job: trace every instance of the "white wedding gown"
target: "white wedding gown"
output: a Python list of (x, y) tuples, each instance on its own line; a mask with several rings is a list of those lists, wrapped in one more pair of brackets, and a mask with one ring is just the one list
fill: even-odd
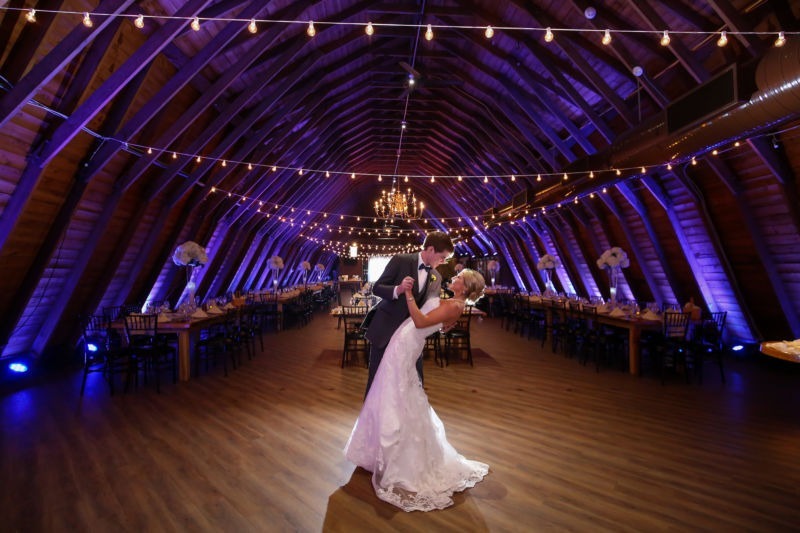
[[(489, 466), (481, 462), (465, 459), (447, 441), (443, 424), (430, 405), (419, 379), (415, 365), (427, 336), (437, 330), (440, 325), (417, 329), (409, 317), (395, 332), (387, 347), (361, 411), (345, 448), (345, 453), (348, 460), (373, 473), (372, 482), (378, 497), (406, 511), (443, 509), (453, 504), (452, 494), (472, 487), (487, 475)], [(437, 298), (423, 304), (422, 311), (426, 313), (440, 304)]]

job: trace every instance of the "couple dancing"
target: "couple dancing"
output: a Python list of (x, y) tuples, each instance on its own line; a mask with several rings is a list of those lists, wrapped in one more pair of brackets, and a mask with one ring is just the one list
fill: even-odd
[(440, 302), (441, 277), (435, 269), (453, 253), (454, 247), (449, 237), (441, 232), (431, 232), (424, 240), (422, 253), (394, 255), (372, 289), (382, 299), (375, 309), (366, 334), (372, 344), (365, 401), (345, 448), (346, 458), (372, 473), (372, 482), (378, 497), (406, 511), (441, 509), (453, 504), (452, 494), (472, 487), (488, 473), (488, 465), (463, 458), (447, 441), (443, 424), (430, 405), (422, 385), (422, 351), (426, 337), (445, 325), (453, 324), (460, 315), (467, 300), (474, 301), (481, 297), (485, 284), (483, 276), (466, 268), (453, 278), (449, 287), (454, 297)]

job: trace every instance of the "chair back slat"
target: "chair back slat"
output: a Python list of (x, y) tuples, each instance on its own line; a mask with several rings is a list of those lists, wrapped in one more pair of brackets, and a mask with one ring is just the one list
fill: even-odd
[(675, 312), (668, 311), (664, 313), (664, 321), (663, 332), (665, 338), (686, 339), (690, 315), (689, 313)]

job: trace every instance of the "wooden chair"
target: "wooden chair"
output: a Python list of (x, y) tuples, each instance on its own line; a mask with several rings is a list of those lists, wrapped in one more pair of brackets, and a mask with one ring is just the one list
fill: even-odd
[(470, 327), (472, 314), (473, 305), (466, 305), (454, 327), (443, 334), (444, 338), (444, 352), (445, 365), (449, 365), (450, 356), (451, 352), (455, 355), (465, 354), (470, 366), (474, 366), (471, 349)]
[(342, 306), (342, 311), (341, 315), (344, 333), (344, 340), (341, 365), (342, 369), (355, 356), (363, 352), (363, 358), (364, 366), (368, 366), (370, 345), (365, 336), (365, 331), (361, 326), (368, 310), (366, 306)]
[(668, 311), (663, 314), (663, 325), (662, 334), (654, 339), (652, 353), (656, 360), (662, 385), (664, 383), (665, 371), (669, 368), (676, 370), (683, 368), (687, 384), (689, 380), (689, 374), (686, 368), (687, 354), (687, 338), (690, 314), (681, 312)]
[(88, 375), (92, 373), (101, 373), (109, 384), (110, 394), (114, 394), (115, 374), (125, 374), (125, 392), (128, 389), (131, 377), (131, 360), (128, 350), (122, 346), (122, 340), (118, 333), (110, 327), (111, 322), (107, 316), (101, 315), (91, 315), (83, 318), (83, 341), (84, 349), (83, 374), (80, 395), (83, 396)]
[(160, 373), (165, 370), (171, 370), (173, 384), (177, 382), (177, 352), (175, 348), (166, 343), (164, 337), (158, 334), (157, 314), (141, 314), (133, 313), (124, 317), (129, 350), (136, 359), (137, 365), (144, 373), (145, 381), (151, 372), (155, 375), (157, 392), (160, 392)]
[(722, 384), (726, 383), (723, 364), (723, 347), (722, 338), (727, 316), (727, 311), (709, 313), (705, 316), (700, 324), (694, 328), (692, 339), (689, 350), (689, 354), (700, 384), (703, 382), (703, 364), (707, 359), (715, 362), (719, 368)]

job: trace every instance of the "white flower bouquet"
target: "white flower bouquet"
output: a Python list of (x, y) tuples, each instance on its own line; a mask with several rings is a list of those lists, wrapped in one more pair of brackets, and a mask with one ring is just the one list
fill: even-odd
[(309, 262), (307, 261), (302, 261), (301, 266), (302, 270), (307, 271), (311, 270), (311, 266)]
[(549, 254), (545, 254), (541, 256), (537, 264), (537, 269), (541, 271), (541, 270), (554, 269), (560, 264), (557, 258)]
[(597, 261), (597, 267), (605, 269), (616, 269), (629, 267), (630, 263), (627, 253), (618, 247), (612, 247), (604, 252)]
[(272, 256), (269, 260), (269, 266), (271, 269), (278, 270), (283, 268), (284, 267), (284, 263), (282, 258), (281, 257), (276, 255), (277, 256)]
[(319, 263), (315, 266), (316, 271), (320, 272), (320, 273), (324, 271), (325, 270), (325, 266), (323, 264)]
[(487, 265), (487, 269), (491, 272), (495, 273), (499, 271), (500, 267), (500, 265), (499, 261), (495, 260), (490, 260)]
[(201, 266), (208, 262), (208, 257), (205, 249), (197, 243), (192, 241), (188, 241), (176, 247), (173, 256), (173, 262), (179, 266)]

